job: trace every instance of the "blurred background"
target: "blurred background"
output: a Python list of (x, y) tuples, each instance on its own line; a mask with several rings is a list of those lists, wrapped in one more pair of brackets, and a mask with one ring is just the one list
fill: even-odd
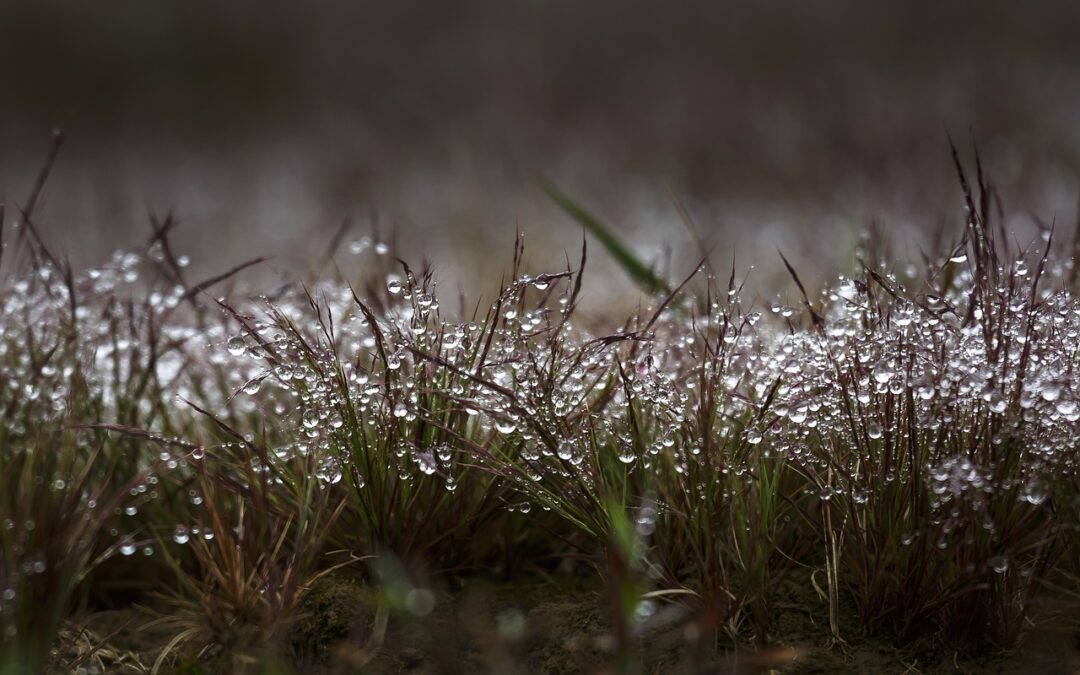
[[(962, 224), (961, 202), (945, 139), (950, 132), (969, 158), (974, 137), (1020, 234), (1031, 225), (1028, 213), (1072, 224), (1080, 191), (1080, 2), (860, 2), (676, 3), (635, 0), (432, 0), (287, 2), (280, 0), (158, 2), (151, 0), (0, 2), (0, 189), (10, 202), (24, 201), (56, 125), (68, 136), (38, 219), (56, 246), (86, 264), (146, 237), (148, 212), (173, 209), (184, 225), (177, 236), (196, 266), (211, 272), (256, 254), (276, 256), (259, 274), (291, 275), (318, 257), (343, 219), (352, 218), (356, 240), (377, 225), (383, 239), (392, 231), (410, 259), (431, 258), (445, 281), (469, 289), (506, 269), (516, 227), (521, 229), (536, 267), (577, 256), (582, 230), (546, 199), (535, 178), (546, 175), (611, 226), (646, 260), (669, 260), (675, 274), (693, 265), (697, 251), (669, 196), (683, 198), (704, 239), (725, 268), (733, 253), (760, 278), (775, 274), (779, 246), (815, 285), (849, 261), (859, 231), (873, 222), (897, 240), (899, 257), (914, 258), (922, 234), (944, 223), (956, 232)], [(611, 267), (593, 247), (600, 272)]]

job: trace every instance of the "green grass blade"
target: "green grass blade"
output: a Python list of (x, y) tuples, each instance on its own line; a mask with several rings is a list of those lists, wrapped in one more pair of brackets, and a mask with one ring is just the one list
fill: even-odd
[(571, 199), (551, 182), (541, 179), (540, 186), (552, 201), (595, 236), (613, 257), (631, 280), (650, 293), (657, 294), (671, 292), (667, 284), (654, 273), (652, 269), (632, 253), (609, 228), (576, 202)]

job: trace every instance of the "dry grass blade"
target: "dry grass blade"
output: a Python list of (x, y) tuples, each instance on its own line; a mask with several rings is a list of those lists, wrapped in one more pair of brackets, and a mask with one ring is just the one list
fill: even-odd
[(781, 251), (777, 248), (777, 252), (780, 256), (788, 272), (797, 286), (802, 296), (804, 306), (808, 312), (815, 327), (820, 329), (824, 323), (823, 317), (813, 308), (805, 288), (794, 268)]
[(260, 256), (240, 264), (223, 273), (211, 277), (193, 286), (184, 294), (184, 300), (196, 296), (209, 288), (234, 276), (245, 269), (261, 263), (267, 260), (267, 258)]

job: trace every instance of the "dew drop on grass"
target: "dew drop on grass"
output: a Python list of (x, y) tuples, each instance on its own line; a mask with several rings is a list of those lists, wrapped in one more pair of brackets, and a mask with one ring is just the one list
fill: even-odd
[(256, 378), (249, 381), (244, 385), (243, 390), (245, 394), (252, 395), (258, 393), (261, 387), (262, 379), (260, 378)]
[(874, 379), (879, 383), (883, 384), (887, 383), (892, 379), (894, 372), (890, 366), (886, 365), (880, 365), (874, 372)]
[(574, 443), (568, 439), (560, 442), (560, 443), (557, 449), (557, 456), (563, 461), (569, 460), (573, 457)]
[(246, 350), (246, 344), (244, 338), (241, 336), (235, 336), (228, 339), (227, 344), (226, 344), (228, 352), (234, 356), (240, 356), (244, 354)]
[(1056, 403), (1055, 408), (1058, 413), (1070, 419), (1070, 421), (1074, 421), (1072, 418), (1078, 413), (1078, 406), (1076, 402), (1072, 400), (1060, 400)]
[(429, 450), (425, 452), (420, 452), (415, 454), (414, 459), (421, 471), (426, 475), (433, 475), (437, 469), (437, 465), (434, 456)]
[(1038, 479), (1034, 479), (1026, 485), (1022, 494), (1023, 499), (1030, 504), (1038, 506), (1042, 504), (1047, 499), (1047, 493), (1042, 481)]
[(635, 529), (638, 534), (642, 536), (649, 536), (655, 531), (656, 519), (658, 515), (657, 509), (651, 505), (647, 504), (640, 509), (637, 514), (635, 520)]
[(182, 545), (188, 543), (190, 536), (188, 528), (182, 524), (176, 526), (173, 533), (173, 541), (178, 544)]
[(394, 405), (393, 412), (394, 417), (398, 418), (402, 418), (406, 416), (408, 412), (408, 410), (404, 403), (399, 402)]
[(319, 422), (318, 415), (315, 410), (310, 409), (303, 412), (302, 420), (304, 427), (311, 429), (315, 428)]
[(393, 295), (397, 295), (401, 293), (403, 287), (401, 281), (395, 277), (391, 277), (387, 282), (387, 289), (389, 293)]
[(989, 559), (988, 563), (993, 571), (998, 574), (1004, 574), (1008, 569), (1009, 564), (1007, 558), (1004, 556), (996, 556)]
[(1061, 389), (1059, 386), (1051, 384), (1046, 384), (1041, 389), (1040, 394), (1043, 399), (1048, 402), (1054, 402), (1058, 400), (1061, 394)]

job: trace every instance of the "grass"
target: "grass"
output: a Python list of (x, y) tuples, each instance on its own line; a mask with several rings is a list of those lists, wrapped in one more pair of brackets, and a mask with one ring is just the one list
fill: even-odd
[(148, 625), (169, 635), (145, 670), (184, 668), (237, 672), (297, 668), (312, 650), (293, 641), (311, 589), (324, 579), (349, 577), (375, 589), (369, 633), (346, 652), (315, 648), (361, 670), (372, 667), (388, 630), (430, 613), (439, 587), (465, 577), (549, 578), (568, 567), (599, 581), (601, 592), (582, 600), (603, 606), (611, 641), (603, 659), (617, 672), (639, 671), (644, 647), (662, 626), (680, 625), (689, 662), (703, 668), (726, 651), (754, 648), (765, 654), (788, 639), (775, 623), (786, 578), (806, 578), (826, 608), (828, 643), (838, 650), (864, 632), (901, 643), (929, 636), (962, 651), (1018, 649), (1044, 626), (1068, 624), (1080, 601), (1077, 539), (1080, 306), (1073, 295), (1074, 261), (1056, 248), (1052, 228), (1029, 251), (1006, 248), (980, 166), (973, 189), (957, 160), (967, 217), (959, 242), (928, 258), (918, 274), (897, 275), (884, 256), (864, 252), (858, 272), (813, 295), (786, 261), (800, 305), (759, 310), (744, 298), (735, 269), (722, 281), (703, 263), (682, 283), (658, 277), (589, 212), (549, 185), (548, 194), (601, 241), (646, 293), (647, 304), (615, 332), (600, 332), (576, 310), (586, 287), (587, 246), (564, 270), (529, 272), (519, 238), (500, 294), (463, 317), (444, 312), (431, 270), (415, 270), (381, 245), (368, 252), (362, 276), (313, 278), (259, 298), (222, 290), (250, 262), (196, 283), (170, 244), (173, 218), (154, 219), (147, 244), (80, 273), (56, 257), (35, 233), (33, 212), (47, 169), (22, 214), (18, 238), (4, 249), (0, 328), (0, 547), (0, 673), (72, 669), (62, 635), (92, 610), (138, 604)]

